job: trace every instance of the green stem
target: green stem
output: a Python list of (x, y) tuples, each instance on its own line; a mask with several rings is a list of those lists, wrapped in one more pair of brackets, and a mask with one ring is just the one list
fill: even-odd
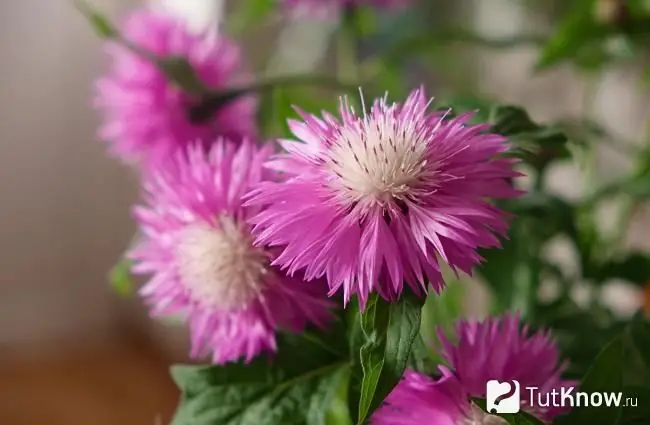
[(280, 86), (294, 86), (309, 85), (322, 86), (339, 89), (346, 91), (354, 91), (358, 86), (358, 84), (348, 84), (327, 76), (307, 75), (296, 75), (271, 78), (255, 82), (249, 85), (240, 87), (236, 87), (220, 92), (214, 92), (204, 95), (199, 104), (190, 109), (190, 119), (196, 122), (201, 122), (211, 117), (214, 112), (226, 104), (243, 95), (254, 92), (262, 92), (270, 90)]

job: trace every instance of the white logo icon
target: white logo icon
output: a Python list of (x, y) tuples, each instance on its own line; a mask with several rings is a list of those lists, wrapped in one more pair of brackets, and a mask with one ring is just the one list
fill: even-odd
[(489, 380), (486, 385), (486, 409), (488, 413), (509, 414), (518, 413), (520, 410), (520, 385), (518, 381), (513, 380), (501, 382), (497, 380)]

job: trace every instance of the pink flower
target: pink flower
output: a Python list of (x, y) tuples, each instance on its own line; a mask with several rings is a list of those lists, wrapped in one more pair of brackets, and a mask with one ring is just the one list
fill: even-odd
[[(549, 421), (556, 415), (564, 412), (561, 408), (551, 408), (545, 409), (539, 406), (530, 406), (528, 399), (523, 393), (524, 387), (538, 387), (540, 394), (546, 394), (555, 389), (559, 393), (562, 387), (568, 388), (577, 386), (577, 382), (564, 380), (560, 377), (566, 366), (559, 364), (559, 351), (555, 342), (548, 332), (538, 331), (530, 335), (527, 326), (521, 328), (518, 315), (507, 315), (501, 318), (488, 319), (482, 322), (474, 322), (460, 321), (456, 327), (457, 344), (452, 344), (440, 330), (439, 335), (443, 345), (442, 354), (465, 390), (472, 397), (486, 398), (486, 381), (491, 380), (507, 381), (514, 380), (518, 381), (522, 390), (522, 407), (541, 419)], [(546, 405), (544, 397), (541, 401)]]
[(402, 379), (387, 398), (384, 405), (372, 415), (370, 425), (421, 425), (425, 424), (446, 425), (507, 425), (506, 421), (499, 417), (487, 414), (471, 403), (458, 381), (453, 374), (441, 367), (443, 375), (440, 379), (436, 381), (426, 376), (413, 371), (407, 371)]
[(248, 204), (267, 207), (252, 219), (257, 244), (282, 247), (282, 252), (274, 262), (291, 274), (303, 269), (307, 280), (326, 276), (332, 293), (342, 288), (346, 302), (356, 293), (363, 307), (369, 294), (376, 291), (387, 300), (393, 300), (401, 294), (405, 283), (416, 292), (426, 291), (428, 281), (437, 292), (444, 286), (439, 264), (440, 259), (455, 269), (469, 273), (482, 259), (477, 252), (478, 248), (500, 247), (496, 234), (505, 235), (507, 230), (506, 214), (492, 204), (490, 198), (510, 198), (520, 194), (506, 179), (520, 175), (513, 170), (514, 161), (500, 156), (509, 149), (504, 137), (487, 132), (489, 125), (470, 125), (468, 114), (448, 119), (445, 114), (426, 112), (430, 103), (422, 90), (416, 90), (401, 104), (388, 104), (385, 98), (376, 100), (370, 111), (363, 110), (361, 117), (343, 100), (340, 108), (341, 120), (325, 112), (322, 119), (302, 112), (302, 121), (290, 121), (290, 127), (299, 141), (281, 141), (288, 153), (277, 156), (268, 166), (285, 172), (285, 182), (263, 182), (250, 193)]
[[(254, 116), (257, 103), (255, 97), (244, 97), (227, 104), (206, 120), (201, 122), (193, 122), (189, 115), (190, 107), (196, 104), (198, 99), (170, 83), (154, 64), (116, 43), (109, 43), (107, 49), (111, 60), (109, 72), (97, 81), (95, 105), (103, 111), (103, 122), (98, 135), (109, 143), (112, 153), (126, 161), (153, 165), (171, 156), (176, 149), (196, 140), (207, 147), (218, 136), (225, 136), (236, 141), (244, 137), (254, 137), (256, 133)], [(183, 20), (156, 10), (142, 9), (129, 15), (121, 29), (121, 35), (133, 44), (162, 57), (179, 57), (187, 60), (205, 86), (213, 90), (226, 89), (239, 80), (247, 80), (247, 73), (240, 67), (241, 57), (239, 49), (232, 41), (213, 31), (208, 31), (198, 34), (191, 32)]]
[(237, 360), (242, 357), (249, 361), (262, 351), (276, 351), (276, 329), (281, 328), (298, 332), (310, 323), (323, 326), (329, 316), (325, 287), (305, 283), (298, 277), (289, 277), (270, 264), (274, 257), (270, 249), (254, 246), (246, 218), (259, 211), (253, 207), (243, 207), (241, 197), (252, 185), (271, 176), (261, 166), (271, 152), (268, 147), (259, 150), (246, 140), (237, 147), (232, 143), (219, 139), (207, 154), (198, 146), (189, 146), (187, 153), (179, 152), (162, 168), (144, 177), (145, 205), (136, 208), (134, 214), (139, 223), (142, 239), (130, 254), (135, 263), (133, 272), (153, 275), (140, 292), (150, 305), (154, 316), (186, 313), (191, 333), (191, 356), (202, 357), (212, 352), (213, 363), (221, 363)]

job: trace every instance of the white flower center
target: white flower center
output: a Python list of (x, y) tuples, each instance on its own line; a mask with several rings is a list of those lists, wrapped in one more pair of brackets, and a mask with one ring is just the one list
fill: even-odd
[(417, 129), (413, 121), (394, 118), (390, 109), (387, 113), (374, 114), (364, 119), (357, 128), (344, 126), (330, 153), (329, 167), (339, 178), (335, 184), (344, 194), (343, 199), (351, 203), (360, 202), (383, 205), (395, 199), (404, 200), (410, 193), (427, 166), (426, 152), (427, 146), (423, 132)]
[(194, 224), (187, 227), (183, 232), (176, 250), (180, 277), (193, 299), (207, 306), (222, 309), (232, 309), (244, 306), (259, 295), (262, 288), (262, 275), (266, 273), (267, 259), (262, 251), (253, 246), (250, 234), (242, 229), (233, 219), (223, 216), (219, 218), (220, 227), (214, 227), (207, 224)]
[(472, 404), (471, 409), (469, 416), (463, 419), (458, 425), (508, 425), (508, 422), (504, 418), (484, 412), (483, 410), (474, 404)]

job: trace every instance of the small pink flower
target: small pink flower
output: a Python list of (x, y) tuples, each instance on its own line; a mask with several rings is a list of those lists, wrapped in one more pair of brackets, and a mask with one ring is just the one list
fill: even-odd
[[(464, 390), (472, 397), (486, 398), (486, 381), (491, 380), (507, 381), (514, 380), (519, 382), (521, 388), (530, 387), (538, 387), (540, 394), (545, 394), (555, 389), (559, 393), (562, 387), (567, 388), (577, 386), (578, 382), (563, 380), (561, 376), (566, 366), (559, 364), (560, 355), (557, 345), (548, 332), (540, 331), (530, 334), (527, 326), (521, 327), (518, 315), (507, 315), (501, 318), (493, 318), (480, 322), (460, 321), (456, 327), (457, 344), (451, 343), (440, 330), (439, 335), (443, 345), (442, 353)], [(565, 410), (558, 408), (545, 409), (538, 406), (530, 406), (527, 397), (521, 396), (522, 406), (532, 414), (544, 420), (548, 421)]]
[(517, 197), (520, 193), (507, 180), (520, 174), (513, 170), (514, 161), (501, 156), (510, 149), (505, 137), (487, 132), (490, 125), (471, 125), (468, 114), (448, 119), (444, 113), (427, 112), (430, 101), (421, 90), (415, 90), (402, 105), (377, 99), (370, 110), (359, 115), (343, 100), (340, 109), (341, 120), (325, 112), (321, 118), (301, 112), (302, 121), (289, 121), (290, 127), (299, 141), (281, 141), (287, 153), (276, 156), (269, 166), (285, 172), (284, 182), (263, 182), (249, 194), (248, 204), (267, 207), (250, 220), (255, 224), (256, 244), (281, 247), (282, 252), (274, 262), (292, 274), (303, 269), (307, 280), (326, 277), (332, 293), (342, 289), (346, 302), (356, 293), (363, 307), (370, 293), (377, 292), (388, 301), (398, 298), (406, 285), (420, 294), (430, 283), (437, 292), (444, 286), (439, 260), (468, 274), (482, 259), (476, 249), (500, 247), (500, 242), (495, 234), (505, 236), (507, 231), (506, 214), (493, 205), (492, 199)]
[(325, 287), (304, 282), (298, 277), (289, 277), (270, 264), (274, 258), (273, 250), (254, 246), (246, 218), (259, 211), (254, 207), (243, 207), (241, 197), (252, 185), (272, 176), (261, 167), (270, 153), (269, 146), (258, 150), (251, 142), (245, 141), (238, 145), (219, 139), (207, 154), (200, 146), (189, 146), (186, 154), (180, 151), (160, 169), (144, 176), (145, 204), (134, 211), (143, 238), (130, 254), (135, 263), (133, 272), (152, 275), (140, 292), (150, 306), (153, 316), (186, 314), (191, 334), (191, 356), (201, 358), (211, 353), (214, 364), (235, 361), (242, 357), (249, 361), (261, 352), (276, 350), (276, 331), (280, 328), (299, 332), (308, 324), (324, 325), (329, 316)]
[[(106, 46), (111, 61), (109, 72), (97, 81), (94, 105), (103, 111), (103, 121), (98, 136), (109, 143), (112, 153), (128, 162), (149, 166), (153, 166), (172, 155), (178, 148), (197, 141), (207, 147), (218, 136), (224, 136), (236, 141), (244, 137), (254, 137), (256, 133), (255, 121), (256, 97), (246, 96), (227, 104), (206, 120), (201, 122), (193, 122), (189, 116), (190, 107), (197, 103), (197, 98), (184, 92), (169, 81), (157, 67), (149, 61), (121, 46), (111, 42)], [(226, 89), (234, 83), (246, 81), (249, 76), (241, 67), (241, 55), (238, 46), (224, 36), (212, 31), (205, 31), (199, 34), (191, 32), (183, 19), (159, 11), (144, 8), (129, 15), (120, 30), (123, 37), (134, 45), (163, 57), (178, 57), (187, 60), (203, 83), (212, 90)]]

